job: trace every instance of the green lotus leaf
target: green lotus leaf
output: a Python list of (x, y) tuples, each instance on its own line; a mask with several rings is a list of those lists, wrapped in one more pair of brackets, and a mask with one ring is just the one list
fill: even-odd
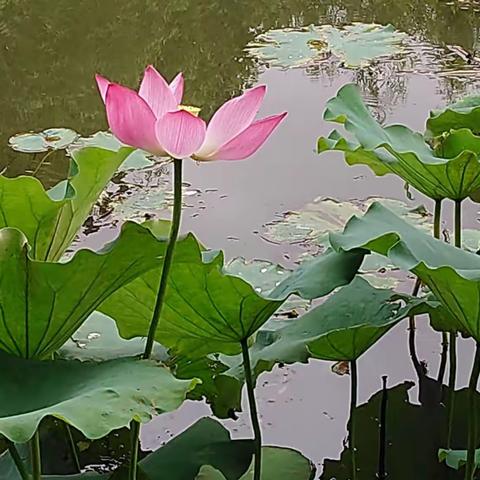
[[(458, 470), (466, 464), (467, 456), (467, 450), (454, 450), (440, 449), (438, 453), (438, 457), (440, 462), (444, 462), (451, 468)], [(477, 468), (480, 467), (480, 449), (475, 451), (475, 464)]]
[(428, 137), (436, 137), (453, 130), (464, 128), (471, 130), (474, 134), (480, 134), (480, 95), (472, 95), (466, 97), (459, 101), (449, 105), (444, 109), (432, 111), (426, 125), (427, 133)]
[[(285, 480), (289, 479), (302, 480), (312, 480), (315, 476), (316, 469), (312, 463), (299, 452), (288, 448), (266, 446), (262, 448), (262, 461), (261, 480)], [(229, 480), (220, 471), (209, 465), (201, 468), (195, 480)], [(247, 472), (239, 480), (253, 480), (254, 466), (252, 462)]]
[(167, 471), (169, 478), (177, 480), (194, 480), (203, 465), (211, 465), (222, 473), (226, 480), (238, 480), (248, 469), (251, 461), (254, 447), (252, 440), (231, 440), (229, 431), (216, 420), (209, 418), (202, 418), (164, 446), (149, 455), (139, 463), (140, 474), (149, 480), (161, 480)]
[(202, 381), (187, 395), (189, 399), (198, 401), (205, 400), (210, 406), (215, 416), (219, 418), (236, 418), (236, 412), (242, 411), (241, 398), (243, 382), (230, 375), (223, 375), (230, 367), (212, 354), (196, 358), (192, 358), (185, 356), (175, 357), (171, 362), (175, 376), (181, 379), (197, 378)]
[[(261, 330), (250, 352), (251, 362), (257, 375), (263, 371), (270, 370), (275, 363), (307, 363), (310, 358), (334, 361), (352, 361), (357, 359), (394, 326), (409, 315), (429, 312), (437, 307), (437, 303), (418, 298), (413, 298), (404, 295), (400, 296), (391, 290), (374, 288), (364, 278), (356, 277), (352, 282), (328, 298), (325, 302), (309, 311), (299, 318), (291, 321), (283, 322), (284, 326), (273, 331)], [(231, 375), (242, 381), (244, 377), (241, 357), (237, 356), (235, 362), (221, 355), (220, 360), (231, 367), (222, 375)]]
[(158, 240), (149, 229), (129, 221), (124, 225), (118, 238), (97, 253), (86, 249), (78, 251), (68, 262), (62, 263), (43, 262), (31, 259), (25, 236), (14, 228), (5, 228), (0, 231), (0, 349), (15, 355), (25, 357), (46, 358), (61, 347), (108, 295), (153, 268), (161, 264), (166, 242), (162, 239)]
[[(353, 278), (363, 258), (363, 253), (340, 254), (332, 251), (302, 266), (283, 281), (266, 297), (262, 296), (248, 283), (243, 279), (223, 273), (223, 256), (218, 254), (212, 262), (203, 262), (201, 246), (194, 241), (176, 248), (161, 319), (155, 337), (158, 342), (182, 355), (195, 356), (216, 352), (228, 354), (240, 353), (240, 341), (249, 337), (265, 323), (290, 294), (299, 294), (307, 299), (328, 294), (336, 287), (347, 283)], [(124, 338), (145, 337), (150, 323), (160, 276), (158, 271), (153, 270), (108, 297), (98, 309), (116, 320), (120, 333)]]
[(432, 199), (441, 199), (448, 198), (462, 201), (480, 188), (480, 162), (477, 147), (474, 151), (467, 149), (473, 142), (471, 132), (464, 129), (450, 133), (450, 156), (440, 158), (421, 135), (402, 125), (392, 125), (383, 127), (375, 120), (362, 100), (358, 87), (350, 83), (341, 88), (335, 97), (328, 102), (324, 116), (326, 120), (343, 124), (348, 133), (354, 137), (354, 141), (348, 140), (335, 131), (327, 138), (321, 137), (318, 141), (318, 153), (330, 150), (344, 151), (346, 161), (349, 165), (362, 164), (369, 166), (376, 175), (395, 174), (402, 178), (405, 182)]
[(36, 259), (54, 261), (59, 259), (70, 245), (101, 193), (116, 170), (131, 152), (131, 148), (124, 148), (116, 152), (95, 148), (86, 148), (76, 152), (74, 156), (74, 173), (68, 181), (62, 182), (49, 191), (45, 191), (40, 181), (33, 177), (23, 176), (15, 178), (0, 177), (0, 228), (7, 227), (17, 228), (25, 234), (31, 247), (31, 256)]
[(375, 202), (362, 218), (354, 217), (347, 223), (343, 234), (330, 234), (330, 244), (338, 251), (348, 251), (363, 248), (386, 256), (398, 267), (414, 273), (428, 286), (449, 315), (453, 323), (450, 328), (467, 332), (477, 340), (480, 340), (480, 312), (478, 308), (480, 301), (480, 256), (455, 247), (431, 236), (410, 225), (381, 204)]
[(0, 394), (0, 433), (16, 443), (25, 443), (32, 437), (42, 419), (49, 416), (59, 418), (75, 427), (89, 439), (101, 438), (113, 430), (127, 426), (132, 419), (145, 423), (159, 413), (175, 410), (181, 405), (188, 391), (195, 385), (196, 381), (175, 379), (169, 370), (154, 361), (142, 361), (132, 358), (119, 359), (101, 363), (57, 360), (53, 361), (41, 361), (16, 357), (0, 352), (0, 370), (2, 377), (2, 388)]

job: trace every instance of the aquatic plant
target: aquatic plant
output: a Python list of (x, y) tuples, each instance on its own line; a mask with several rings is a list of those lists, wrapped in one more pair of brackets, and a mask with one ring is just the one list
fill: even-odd
[[(0, 431), (5, 440), (5, 452), (0, 458), (0, 476), (39, 480), (45, 472), (41, 460), (55, 453), (43, 449), (40, 424), (62, 425), (76, 474), (64, 478), (120, 478), (156, 480), (167, 475), (174, 480), (271, 480), (280, 478), (311, 479), (316, 474), (313, 464), (296, 450), (264, 446), (255, 390), (259, 377), (277, 365), (323, 361), (343, 362), (350, 374), (350, 410), (347, 448), (338, 464), (327, 461), (326, 472), (334, 471), (337, 478), (360, 479), (369, 472), (385, 479), (387, 382), (381, 393), (381, 423), (369, 424), (371, 404), (357, 406), (358, 377), (357, 360), (396, 325), (408, 318), (410, 326), (409, 346), (421, 387), (431, 380), (439, 413), (448, 351), (444, 347), (437, 380), (428, 379), (416, 355), (414, 331), (416, 315), (428, 314), (433, 327), (443, 332), (444, 345), (449, 345), (450, 371), (447, 408), (439, 417), (439, 442), (446, 442), (439, 458), (455, 469), (465, 465), (465, 480), (473, 480), (477, 466), (478, 424), (476, 387), (480, 370), (480, 257), (462, 247), (461, 203), (480, 189), (480, 140), (469, 127), (477, 106), (447, 108), (444, 113), (433, 113), (423, 135), (402, 126), (380, 126), (369, 113), (355, 86), (347, 85), (328, 103), (325, 118), (345, 126), (345, 137), (337, 132), (318, 141), (319, 151), (341, 150), (349, 164), (366, 164), (378, 175), (392, 173), (434, 200), (433, 217), (421, 209), (411, 209), (401, 202), (385, 201), (395, 212), (376, 200), (346, 205), (324, 198), (309, 206), (306, 214), (291, 215), (271, 226), (288, 239), (297, 223), (307, 223), (309, 240), (319, 248), (292, 271), (257, 261), (225, 264), (222, 252), (208, 250), (192, 234), (180, 235), (183, 160), (239, 160), (248, 157), (261, 147), (286, 114), (254, 120), (265, 95), (265, 87), (255, 87), (222, 105), (207, 125), (192, 108), (181, 106), (184, 82), (181, 73), (169, 85), (153, 67), (148, 67), (138, 93), (97, 76), (97, 82), (112, 133), (119, 139), (109, 148), (78, 147), (71, 150), (69, 176), (48, 191), (34, 177), (0, 178), (1, 205), (0, 228), (0, 368), (2, 376)], [(124, 222), (116, 239), (97, 251), (73, 248), (76, 236), (105, 187), (137, 147), (157, 156), (171, 156), (174, 198), (171, 221)], [(139, 447), (139, 427), (156, 415), (176, 409), (186, 399), (207, 400), (217, 418), (234, 418), (241, 407), (241, 392), (245, 384), (253, 439), (231, 439), (227, 430), (214, 419), (203, 418), (159, 449), (142, 456)], [(94, 442), (123, 427), (130, 427), (129, 455), (109, 473), (82, 472), (82, 453), (77, 450), (76, 436)], [(409, 271), (418, 278), (411, 295), (371, 285), (368, 262)], [(455, 337), (460, 332), (478, 342), (468, 392), (455, 392)], [(455, 202), (455, 246), (440, 240), (442, 202), (449, 199)], [(373, 465), (358, 427), (365, 425), (368, 436), (379, 434), (378, 451), (369, 447), (379, 461)], [(291, 320), (274, 318), (294, 295), (301, 308)], [(257, 266), (278, 276), (271, 282), (247, 272)], [(468, 429), (455, 426), (466, 402), (469, 406)], [(415, 407), (402, 400), (407, 415), (417, 416)], [(468, 430), (466, 451), (456, 447)], [(328, 298), (309, 307), (309, 300)], [(440, 446), (426, 445), (427, 454)], [(447, 469), (441, 462), (432, 471)], [(396, 443), (402, 435), (396, 425)], [(96, 344), (92, 332), (102, 337)]]

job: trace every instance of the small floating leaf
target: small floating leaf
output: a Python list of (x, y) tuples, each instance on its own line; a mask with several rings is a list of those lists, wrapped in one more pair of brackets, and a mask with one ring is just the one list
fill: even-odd
[[(145, 345), (145, 340), (138, 338), (127, 340), (123, 339), (119, 334), (114, 320), (107, 316), (99, 312), (93, 312), (84, 323), (61, 348), (58, 353), (61, 358), (68, 359), (76, 359), (84, 361), (103, 361), (117, 358), (139, 356), (144, 353)], [(152, 359), (166, 362), (169, 358), (166, 349), (155, 342)]]
[[(415, 208), (399, 200), (371, 197), (364, 200), (339, 201), (331, 198), (319, 197), (298, 211), (290, 211), (283, 214), (279, 220), (275, 220), (267, 224), (263, 236), (270, 241), (289, 244), (298, 244), (305, 248), (308, 254), (315, 254), (329, 247), (328, 234), (331, 232), (340, 231), (350, 217), (364, 213), (373, 202), (381, 200), (387, 206), (407, 221), (419, 226), (423, 229), (430, 230), (432, 217), (421, 204)], [(392, 269), (393, 265), (384, 257), (374, 254), (366, 257), (361, 269), (376, 286), (392, 287), (400, 280), (384, 275), (387, 271)]]
[(41, 153), (50, 150), (61, 150), (65, 149), (75, 141), (79, 136), (79, 134), (73, 130), (65, 128), (50, 128), (38, 133), (31, 132), (18, 134), (13, 136), (9, 139), (9, 144), (11, 148), (17, 151), (25, 153)]
[[(114, 151), (118, 151), (127, 145), (122, 144), (118, 139), (109, 132), (99, 131), (88, 137), (83, 137), (77, 138), (75, 142), (69, 145), (68, 151), (71, 155), (76, 151), (88, 147), (97, 147)], [(154, 160), (150, 154), (140, 149), (135, 149), (122, 164), (119, 168), (119, 171), (135, 170), (152, 166), (154, 164)]]

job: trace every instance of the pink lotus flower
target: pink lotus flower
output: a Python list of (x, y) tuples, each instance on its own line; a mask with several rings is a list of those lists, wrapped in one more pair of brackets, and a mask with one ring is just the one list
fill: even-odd
[(208, 124), (204, 141), (199, 150), (194, 151), (193, 158), (200, 161), (221, 160), (239, 160), (247, 158), (256, 152), (265, 142), (277, 126), (287, 114), (286, 112), (256, 121), (254, 120), (263, 101), (266, 91), (266, 87), (262, 85), (248, 90), (241, 95), (228, 101), (217, 110)]
[(138, 92), (111, 82), (100, 75), (96, 75), (97, 84), (106, 108), (108, 122), (111, 130), (116, 137), (125, 144), (146, 150), (157, 156), (170, 156), (174, 158), (183, 158), (191, 156), (200, 161), (221, 160), (238, 160), (246, 158), (256, 152), (267, 139), (286, 114), (275, 115), (258, 121), (253, 121), (263, 101), (266, 89), (263, 85), (246, 91), (243, 95), (230, 100), (218, 109), (212, 118), (207, 128), (204, 121), (181, 107), (184, 83), (182, 74), (177, 75), (170, 85), (165, 80), (153, 66), (148, 66)]

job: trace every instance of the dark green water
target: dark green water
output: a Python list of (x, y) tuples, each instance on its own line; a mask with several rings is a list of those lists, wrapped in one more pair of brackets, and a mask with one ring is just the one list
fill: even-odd
[[(96, 72), (133, 87), (138, 84), (145, 65), (152, 63), (170, 79), (181, 70), (187, 79), (185, 103), (200, 106), (207, 117), (217, 106), (249, 85), (266, 82), (269, 91), (261, 113), (268, 114), (289, 110), (289, 117), (264, 148), (247, 162), (186, 165), (186, 181), (204, 193), (199, 207), (185, 211), (184, 228), (194, 230), (209, 247), (226, 249), (227, 255), (263, 258), (285, 263), (300, 250), (295, 246), (267, 244), (258, 232), (280, 212), (298, 209), (320, 195), (343, 199), (382, 196), (404, 198), (403, 184), (392, 177), (376, 179), (365, 168), (348, 168), (337, 155), (319, 157), (313, 152), (317, 136), (329, 133), (331, 127), (322, 121), (323, 104), (346, 82), (356, 81), (379, 117), (404, 123), (421, 130), (429, 111), (480, 87), (480, 66), (474, 58), (480, 46), (480, 4), (431, 0), (398, 1), (230, 0), (116, 0), (0, 0), (0, 164), (12, 176), (33, 170), (39, 159), (10, 150), (7, 139), (13, 134), (55, 126), (72, 128), (84, 135), (107, 129), (104, 112), (93, 78)], [(317, 363), (307, 366), (295, 366), (272, 373), (259, 390), (265, 442), (299, 448), (321, 467), (324, 458), (337, 458), (342, 448), (348, 409), (348, 379), (331, 373), (329, 364)], [(413, 37), (409, 51), (398, 60), (382, 62), (369, 69), (346, 70), (330, 59), (307, 69), (283, 70), (270, 69), (245, 53), (245, 46), (258, 34), (273, 28), (306, 26), (312, 23), (342, 25), (355, 21), (391, 24)], [(360, 400), (364, 402), (381, 387), (380, 376), (387, 373), (390, 385), (416, 379), (408, 358), (405, 325), (400, 325), (360, 361)], [(189, 425), (194, 419), (209, 412), (207, 406), (190, 403), (177, 413), (161, 416), (143, 430), (144, 445), (152, 448)], [(440, 352), (440, 339), (428, 330), (420, 328), (418, 338), (419, 355), (435, 370)], [(59, 154), (38, 173), (45, 185), (53, 184), (65, 175), (66, 163)], [(237, 435), (249, 433), (248, 420), (242, 416), (238, 422), (226, 422)], [(459, 362), (469, 366), (472, 352), (470, 343), (462, 342)], [(476, 206), (468, 206), (467, 225), (478, 225)], [(113, 234), (108, 228), (87, 242), (99, 243)], [(458, 385), (465, 385), (469, 368), (460, 370)], [(412, 388), (410, 398), (416, 402), (418, 389)]]

